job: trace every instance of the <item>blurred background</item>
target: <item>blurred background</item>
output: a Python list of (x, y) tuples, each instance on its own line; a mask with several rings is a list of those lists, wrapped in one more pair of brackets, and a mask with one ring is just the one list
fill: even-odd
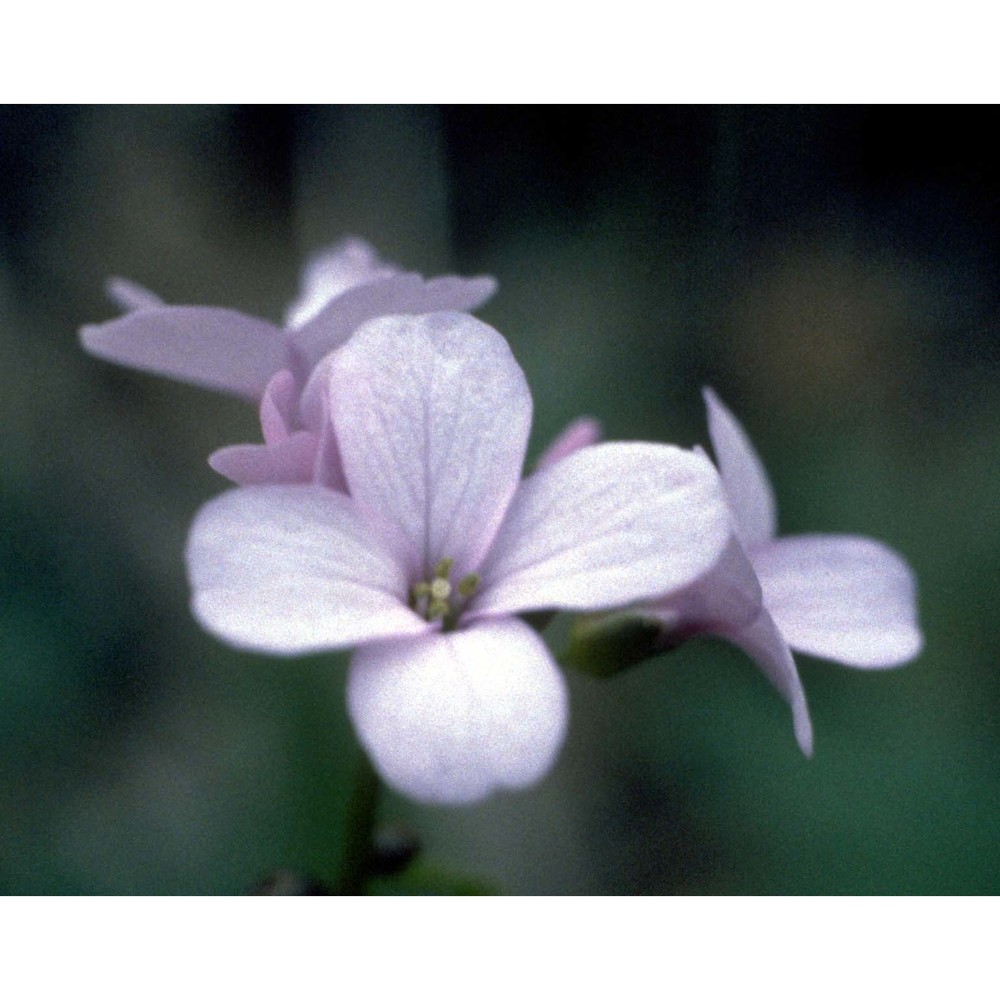
[(189, 614), (182, 545), (196, 508), (226, 486), (204, 460), (218, 445), (257, 439), (256, 412), (240, 401), (102, 363), (79, 350), (77, 327), (115, 315), (102, 286), (113, 273), (144, 283), (170, 302), (227, 305), (280, 322), (307, 254), (351, 233), (369, 239), (387, 259), (422, 273), (494, 274), (501, 291), (479, 314), (507, 335), (536, 395), (531, 455), (577, 414), (599, 416), (610, 438), (707, 442), (700, 387), (710, 383), (745, 424), (773, 477), (782, 532), (850, 532), (878, 537), (904, 554), (918, 573), (926, 651), (900, 670), (865, 673), (797, 655), (815, 723), (815, 759), (798, 754), (787, 708), (742, 653), (703, 639), (607, 681), (571, 675), (572, 720), (558, 766), (538, 787), (466, 809), (427, 809), (388, 795), (381, 816), (415, 830), (423, 846), (410, 891), (491, 890), (512, 893), (995, 893), (1000, 891), (1000, 678), (997, 631), (1000, 467), (1000, 162), (993, 151), (996, 109), (821, 107), (544, 108), (6, 107), (0, 110), (0, 348), (6, 375), (0, 441), (0, 890), (4, 893), (240, 893), (282, 868), (329, 883), (337, 877), (358, 750), (344, 707), (345, 656), (276, 662), (227, 649), (197, 628)]

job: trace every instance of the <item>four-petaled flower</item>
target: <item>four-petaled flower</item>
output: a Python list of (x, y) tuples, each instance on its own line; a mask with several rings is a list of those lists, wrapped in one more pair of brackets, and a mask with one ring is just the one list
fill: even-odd
[(663, 622), (669, 639), (678, 641), (698, 633), (723, 637), (748, 653), (791, 706), (797, 742), (808, 756), (812, 751), (812, 727), (804, 692), (789, 648), (858, 668), (884, 668), (902, 664), (919, 654), (923, 640), (917, 621), (915, 577), (906, 562), (887, 546), (866, 537), (823, 534), (776, 538), (776, 504), (764, 467), (741, 425), (710, 388), (705, 390), (709, 432), (727, 498), (733, 514), (735, 532), (719, 561), (705, 577), (643, 609)]
[(465, 313), (377, 318), (361, 328), (321, 366), (327, 417), (336, 429), (345, 491), (310, 485), (259, 485), (237, 488), (209, 502), (194, 520), (187, 551), (195, 615), (205, 628), (233, 646), (282, 656), (355, 647), (348, 676), (348, 708), (361, 741), (387, 783), (418, 800), (442, 803), (474, 802), (498, 789), (528, 786), (547, 772), (563, 740), (567, 715), (565, 682), (541, 638), (516, 615), (539, 609), (602, 611), (683, 589), (715, 564), (732, 528), (719, 476), (705, 455), (666, 445), (635, 443), (584, 444), (596, 434), (594, 425), (581, 424), (534, 475), (519, 479), (532, 415), (527, 383), (502, 336)]
[(497, 286), (493, 278), (444, 276), (427, 280), (383, 262), (366, 242), (352, 237), (312, 258), (304, 270), (300, 295), (287, 309), (284, 328), (228, 308), (166, 305), (154, 293), (121, 278), (109, 281), (110, 296), (129, 312), (114, 320), (81, 328), (81, 344), (93, 354), (110, 361), (259, 401), (264, 443), (228, 446), (209, 456), (214, 469), (237, 483), (280, 482), (312, 482), (343, 488), (335, 437), (331, 436), (322, 390), (310, 391), (309, 381), (320, 361), (365, 322), (378, 316), (475, 309), (491, 297)]

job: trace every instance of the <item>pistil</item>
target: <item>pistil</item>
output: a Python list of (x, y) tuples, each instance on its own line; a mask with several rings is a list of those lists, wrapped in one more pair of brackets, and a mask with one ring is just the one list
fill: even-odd
[(411, 586), (410, 599), (410, 607), (428, 621), (441, 620), (443, 629), (447, 631), (455, 627), (462, 609), (478, 588), (480, 577), (476, 574), (469, 574), (464, 577), (453, 587), (450, 578), (454, 563), (451, 558), (443, 558), (435, 565), (431, 579), (418, 581)]

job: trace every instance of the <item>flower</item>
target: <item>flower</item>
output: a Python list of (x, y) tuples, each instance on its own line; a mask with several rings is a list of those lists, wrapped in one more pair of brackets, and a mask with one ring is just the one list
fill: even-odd
[(791, 706), (797, 742), (806, 755), (812, 755), (812, 728), (805, 695), (789, 648), (858, 668), (882, 668), (900, 665), (919, 655), (923, 642), (917, 620), (915, 577), (903, 557), (874, 539), (848, 535), (819, 534), (776, 538), (776, 504), (764, 467), (741, 425), (710, 388), (704, 391), (711, 440), (736, 530), (719, 561), (705, 577), (643, 609), (664, 623), (671, 642), (699, 634), (718, 635), (746, 651)]
[(187, 549), (194, 615), (208, 631), (235, 647), (286, 656), (355, 646), (348, 675), (348, 711), (364, 748), (387, 783), (421, 802), (475, 802), (498, 789), (524, 787), (546, 774), (564, 738), (567, 718), (566, 685), (542, 639), (516, 615), (533, 609), (602, 610), (683, 588), (715, 562), (731, 528), (719, 477), (706, 456), (667, 445), (621, 442), (581, 447), (520, 481), (533, 404), (523, 374), (499, 332), (463, 313), (373, 319), (324, 362), (328, 411), (337, 433), (347, 493), (310, 485), (262, 485), (237, 488), (207, 503), (195, 518)]
[(600, 440), (602, 433), (600, 423), (592, 418), (582, 417), (571, 422), (544, 451), (537, 460), (536, 469), (543, 469), (558, 462), (579, 449), (596, 443)]
[(335, 441), (327, 433), (323, 407), (304, 396), (311, 373), (329, 352), (347, 341), (356, 328), (376, 316), (477, 308), (493, 295), (497, 284), (491, 277), (463, 278), (447, 276), (426, 280), (381, 261), (371, 245), (353, 237), (313, 257), (305, 268), (299, 297), (287, 308), (284, 328), (234, 310), (215, 307), (165, 305), (154, 293), (121, 278), (112, 279), (107, 287), (112, 298), (129, 312), (115, 320), (84, 326), (79, 333), (84, 349), (106, 360), (259, 401), (264, 443), (232, 446), (215, 452), (209, 460), (214, 469), (238, 483), (315, 481), (325, 485), (339, 486), (341, 476)]

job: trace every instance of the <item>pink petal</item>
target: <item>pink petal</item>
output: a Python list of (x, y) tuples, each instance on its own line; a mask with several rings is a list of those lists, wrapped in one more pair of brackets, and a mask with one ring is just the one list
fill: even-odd
[(427, 280), (416, 274), (406, 273), (378, 279), (348, 289), (331, 301), (313, 318), (290, 334), (291, 341), (300, 353), (308, 369), (312, 368), (329, 352), (345, 343), (360, 325), (377, 317), (391, 315), (413, 315), (450, 310), (463, 311), (475, 309), (495, 293), (496, 287), (494, 279), (486, 277), (475, 278), (443, 277)]
[(687, 585), (708, 570), (718, 558), (731, 533), (731, 522), (718, 474), (706, 457), (665, 444), (613, 443), (584, 448), (522, 482), (482, 571), (482, 591), (472, 605), (476, 614), (500, 614), (532, 609), (600, 610), (659, 597)]
[(707, 409), (709, 432), (719, 469), (734, 516), (739, 537), (748, 548), (773, 537), (776, 531), (776, 508), (772, 489), (763, 465), (742, 426), (710, 388), (704, 388), (703, 393)]
[(265, 442), (270, 444), (282, 441), (298, 426), (298, 397), (294, 377), (289, 370), (281, 370), (274, 375), (268, 383), (261, 399), (260, 416), (263, 437)]
[(762, 591), (755, 572), (738, 539), (732, 536), (720, 557), (708, 572), (681, 590), (644, 608), (644, 612), (651, 614), (663, 622), (669, 637), (679, 639), (702, 632), (717, 632), (721, 629), (733, 630), (750, 624), (760, 612), (762, 601)]
[(328, 395), (330, 390), (331, 368), (334, 352), (330, 353), (313, 369), (299, 402), (299, 412), (303, 425), (317, 435), (319, 443), (312, 481), (346, 493), (348, 489), (336, 432), (329, 415)]
[(350, 237), (327, 249), (312, 256), (303, 270), (301, 293), (286, 311), (286, 327), (298, 328), (310, 320), (326, 305), (349, 288), (398, 273), (399, 268), (381, 261), (375, 249), (365, 241), (358, 238)]
[(363, 326), (330, 360), (329, 403), (350, 494), (366, 507), (399, 524), (410, 545), (406, 558), (414, 579), (423, 578), (442, 557), (454, 559), (456, 579), (476, 569), (494, 536), (518, 482), (531, 418), (531, 399), (525, 379), (504, 338), (489, 326), (463, 313), (439, 313), (416, 317), (384, 317)]
[(539, 457), (536, 464), (536, 470), (540, 470), (556, 463), (579, 449), (596, 443), (600, 440), (602, 435), (600, 423), (594, 419), (583, 417), (571, 422)]
[(336, 352), (332, 351), (312, 368), (301, 394), (299, 402), (299, 415), (303, 426), (318, 433), (328, 419), (329, 409), (328, 399), (330, 391), (331, 368)]
[(163, 306), (138, 309), (107, 323), (84, 326), (80, 332), (82, 344), (90, 353), (109, 361), (203, 386), (259, 399), (272, 374), (284, 365), (285, 349), (283, 332), (269, 323), (228, 309), (188, 306)]
[(792, 708), (795, 736), (801, 750), (808, 757), (813, 755), (813, 737), (812, 726), (804, 691), (795, 664), (788, 646), (770, 615), (764, 610), (750, 625), (734, 630), (720, 630), (717, 634), (743, 649), (755, 662), (769, 680)]
[(325, 418), (321, 421), (312, 473), (312, 482), (345, 493), (349, 492), (345, 475), (336, 432), (330, 419)]
[(859, 668), (893, 667), (911, 659), (920, 652), (923, 642), (917, 619), (915, 577), (904, 559), (887, 546), (868, 538), (837, 535), (807, 535), (778, 539), (751, 553), (763, 589), (765, 603), (789, 644), (797, 650)]
[(217, 472), (239, 485), (313, 483), (319, 445), (316, 435), (305, 431), (298, 431), (285, 439), (268, 444), (242, 444), (225, 447), (214, 452), (208, 459), (209, 465)]
[(406, 606), (407, 580), (372, 525), (345, 495), (312, 486), (260, 486), (235, 489), (207, 503), (199, 512), (190, 531), (186, 555), (193, 594), (192, 605), (195, 616), (208, 631), (233, 646), (265, 653), (289, 655), (344, 648), (368, 640), (418, 635), (430, 626)]
[(115, 304), (124, 310), (155, 308), (163, 306), (163, 301), (157, 294), (130, 280), (118, 277), (113, 277), (106, 282), (106, 293)]
[(541, 638), (521, 621), (512, 619), (483, 623), (467, 629), (365, 646), (353, 656), (348, 683), (348, 709), (361, 741), (382, 777), (395, 789), (421, 802), (457, 804), (475, 802), (502, 788), (520, 788), (536, 782), (548, 772), (564, 740), (568, 713), (566, 685)]

